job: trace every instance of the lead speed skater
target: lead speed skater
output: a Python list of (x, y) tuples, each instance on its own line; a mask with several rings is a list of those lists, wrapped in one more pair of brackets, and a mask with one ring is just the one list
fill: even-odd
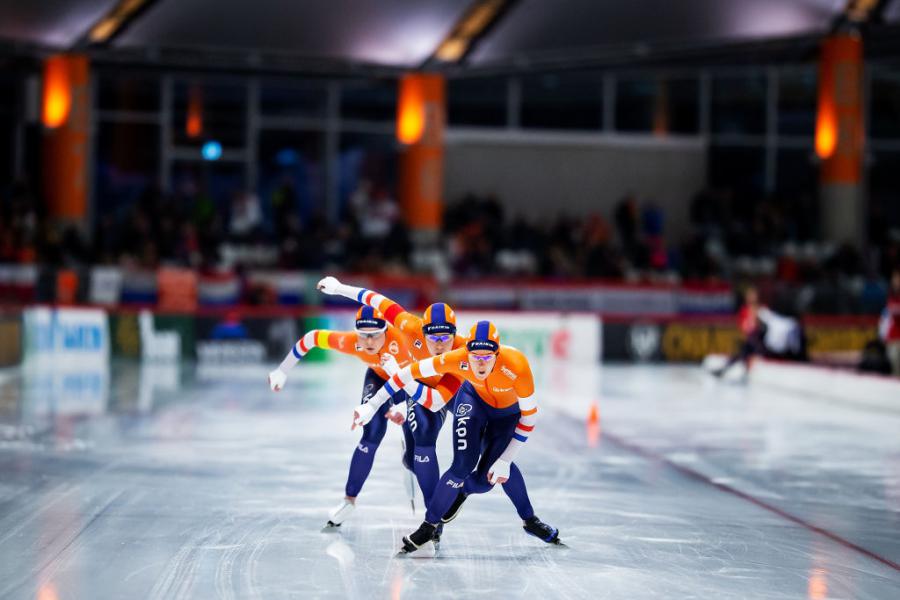
[[(520, 513), (525, 531), (547, 543), (561, 545), (558, 529), (544, 523), (535, 515), (527, 496), (524, 479), (513, 461), (534, 428), (538, 409), (534, 393), (533, 377), (528, 360), (518, 349), (500, 344), (500, 335), (494, 323), (481, 321), (472, 327), (465, 347), (417, 362), (401, 369), (395, 377), (404, 386), (419, 378), (452, 373), (465, 380), (455, 399), (454, 414), (453, 464), (439, 479), (423, 522), (417, 530), (404, 538), (401, 553), (414, 553), (418, 556), (434, 556), (433, 533), (439, 525), (453, 520), (469, 495), (487, 492), (497, 483), (503, 484), (508, 495), (523, 493), (528, 510)], [(353, 427), (368, 424), (391, 395), (383, 388), (367, 402), (357, 408), (353, 416)], [(449, 399), (438, 394), (426, 399), (416, 400), (432, 411), (441, 409)], [(515, 489), (510, 490), (509, 482), (520, 482)]]

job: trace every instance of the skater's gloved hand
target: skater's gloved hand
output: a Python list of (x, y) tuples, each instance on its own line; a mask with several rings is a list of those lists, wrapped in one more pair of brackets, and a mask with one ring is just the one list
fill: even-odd
[(269, 373), (268, 378), (269, 384), (272, 390), (276, 392), (280, 391), (284, 387), (287, 378), (287, 374), (279, 368), (277, 368)]
[(358, 426), (364, 426), (372, 419), (376, 411), (369, 403), (362, 404), (354, 410), (353, 423), (351, 429), (352, 431)]
[(387, 414), (387, 418), (394, 423), (398, 425), (402, 425), (406, 421), (405, 403), (391, 408)]
[(510, 469), (510, 462), (503, 459), (498, 459), (492, 466), (488, 474), (488, 479), (491, 484), (500, 484), (504, 483), (509, 479)]
[(381, 357), (381, 362), (382, 366), (387, 374), (391, 377), (400, 371), (400, 368), (395, 357), (389, 353), (383, 353)]
[(338, 288), (341, 284), (337, 278), (330, 276), (326, 276), (317, 283), (317, 289), (328, 295), (336, 295), (338, 292)]

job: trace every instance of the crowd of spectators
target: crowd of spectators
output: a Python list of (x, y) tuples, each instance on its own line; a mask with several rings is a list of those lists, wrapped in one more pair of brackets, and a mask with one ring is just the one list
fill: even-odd
[(333, 267), (373, 272), (388, 270), (404, 272), (410, 250), (409, 234), (401, 221), (397, 204), (383, 188), (361, 187), (350, 199), (344, 218), (337, 224), (331, 224), (320, 211), (302, 219), (293, 182), (286, 177), (263, 203), (255, 193), (234, 192), (228, 202), (218, 204), (198, 186), (182, 185), (170, 195), (148, 187), (132, 205), (96, 215), (91, 234), (74, 226), (59, 226), (49, 223), (43, 205), (25, 182), (15, 184), (6, 198), (0, 198), (0, 263), (33, 263), (55, 267), (73, 268), (91, 265), (114, 265), (153, 268), (163, 265), (184, 266), (202, 270), (221, 268), (271, 267), (312, 270)]
[(501, 203), (495, 197), (470, 195), (446, 211), (445, 225), (450, 259), (455, 274), (471, 278), (504, 275), (558, 279), (604, 278), (630, 281), (697, 282), (714, 281), (756, 283), (768, 298), (775, 298), (790, 313), (814, 312), (832, 314), (877, 313), (885, 304), (889, 274), (900, 266), (900, 236), (877, 222), (870, 228), (868, 248), (861, 250), (849, 245), (821, 241), (815, 228), (818, 221), (814, 203), (806, 199), (775, 198), (737, 201), (731, 191), (708, 189), (697, 193), (690, 203), (689, 227), (678, 237), (666, 231), (666, 213), (656, 201), (641, 201), (631, 194), (621, 199), (609, 215), (593, 214), (578, 218), (559, 215), (554, 222), (535, 224), (518, 217), (508, 218)]
[[(791, 297), (796, 312), (876, 313), (884, 304), (888, 274), (900, 264), (900, 240), (895, 232), (870, 226), (869, 239), (875, 243), (863, 252), (849, 245), (837, 246), (817, 240), (815, 205), (809, 200), (782, 198), (737, 201), (729, 190), (701, 190), (690, 202), (688, 228), (675, 237), (667, 228), (667, 214), (660, 204), (628, 194), (608, 214), (570, 215), (560, 212), (553, 221), (534, 222), (508, 212), (499, 198), (471, 194), (447, 206), (442, 235), (431, 243), (448, 273), (461, 278), (543, 278), (553, 280), (595, 279), (668, 282), (689, 281), (754, 281), (765, 294)], [(217, 204), (199, 185), (180, 185), (170, 195), (150, 187), (132, 205), (97, 215), (91, 236), (74, 227), (58, 228), (45, 220), (41, 204), (26, 183), (15, 184), (0, 206), (0, 263), (32, 263), (69, 268), (97, 264), (154, 268), (160, 265), (186, 266), (201, 270), (218, 269), (272, 268), (406, 274), (424, 268), (414, 260), (410, 233), (404, 225), (397, 202), (387, 187), (364, 179), (343, 202), (341, 219), (335, 224), (315, 210), (303, 218), (293, 181), (285, 176), (262, 201), (256, 194), (240, 192)]]

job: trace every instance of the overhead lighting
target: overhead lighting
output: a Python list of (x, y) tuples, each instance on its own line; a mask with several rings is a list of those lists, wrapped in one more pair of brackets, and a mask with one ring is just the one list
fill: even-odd
[(114, 7), (99, 21), (91, 28), (87, 36), (90, 43), (97, 44), (107, 43), (123, 26), (143, 8), (147, 5), (149, 0), (122, 0)]
[(437, 59), (444, 62), (456, 62), (462, 58), (466, 51), (469, 45), (468, 40), (457, 38), (453, 38), (444, 41), (439, 47), (435, 54)]
[(864, 23), (868, 21), (872, 13), (880, 5), (880, 0), (848, 0), (845, 10), (845, 15), (849, 21), (856, 23)]
[(207, 161), (215, 161), (222, 157), (222, 146), (218, 141), (210, 140), (203, 144), (201, 151), (203, 158)]
[(498, 17), (502, 9), (508, 5), (511, 0), (477, 0), (466, 12), (453, 28), (446, 38), (440, 44), (434, 54), (434, 59), (448, 63), (460, 61), (470, 49), (472, 45)]

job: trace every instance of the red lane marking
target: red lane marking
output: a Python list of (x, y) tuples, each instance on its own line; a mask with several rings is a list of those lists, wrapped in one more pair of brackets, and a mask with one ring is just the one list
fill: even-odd
[(761, 499), (724, 484), (716, 482), (701, 473), (690, 468), (678, 464), (653, 451), (626, 441), (613, 434), (604, 431), (604, 438), (620, 447), (649, 459), (663, 464), (690, 478), (701, 482), (738, 497), (785, 519), (823, 536), (847, 548), (854, 550), (895, 570), (900, 572), (900, 564), (854, 543), (830, 531), (785, 511)]

